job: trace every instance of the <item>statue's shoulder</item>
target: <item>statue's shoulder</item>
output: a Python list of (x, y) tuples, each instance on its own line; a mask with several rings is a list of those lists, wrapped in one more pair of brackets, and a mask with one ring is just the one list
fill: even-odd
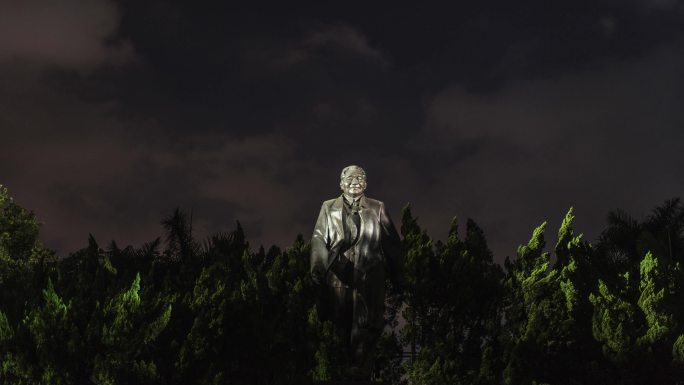
[(338, 198), (332, 198), (334, 199), (325, 200), (322, 205), (323, 206), (329, 208), (333, 205)]
[(375, 208), (379, 208), (385, 204), (382, 201), (374, 199), (367, 197), (365, 197), (366, 204), (370, 207)]

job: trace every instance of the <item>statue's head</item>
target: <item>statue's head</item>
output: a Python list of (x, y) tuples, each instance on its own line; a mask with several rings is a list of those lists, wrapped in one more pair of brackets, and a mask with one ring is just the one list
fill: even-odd
[(340, 176), (340, 187), (344, 194), (350, 197), (355, 198), (363, 194), (367, 186), (365, 171), (361, 167), (354, 165), (350, 165), (343, 169)]

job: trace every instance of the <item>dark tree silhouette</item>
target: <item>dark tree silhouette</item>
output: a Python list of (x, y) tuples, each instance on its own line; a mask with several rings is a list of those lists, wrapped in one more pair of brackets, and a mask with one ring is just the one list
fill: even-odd
[[(16, 204), (0, 186), (0, 384), (305, 384), (334, 377), (345, 365), (333, 323), (321, 320), (320, 290), (309, 278), (310, 243), (299, 235), (290, 247), (251, 250), (239, 222), (233, 232), (216, 234), (197, 242), (192, 233), (192, 218), (179, 209), (162, 221), (163, 235), (137, 248), (110, 242), (104, 250), (91, 234), (85, 247), (61, 259), (39, 243), (39, 226), (32, 213)], [(407, 207), (403, 210), (402, 237), (403, 280), (387, 283), (387, 328), (379, 343), (373, 378), (395, 384), (680, 384), (684, 374), (684, 276), (681, 266), (684, 250), (684, 208), (676, 198), (656, 207), (643, 221), (618, 210), (609, 213), (607, 225), (595, 245), (584, 240), (573, 228), (574, 213), (570, 209), (559, 228), (552, 255), (545, 250), (545, 223), (533, 230), (531, 237), (503, 267), (495, 263), (483, 232), (472, 219), (467, 220), (463, 231), (454, 218), (446, 242), (433, 241)]]

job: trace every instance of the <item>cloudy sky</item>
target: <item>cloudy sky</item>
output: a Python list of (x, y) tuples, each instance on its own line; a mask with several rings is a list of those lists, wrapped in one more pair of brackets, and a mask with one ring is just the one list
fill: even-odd
[(0, 180), (20, 204), (33, 210), (43, 223), (43, 242), (62, 256), (86, 245), (89, 232), (104, 245), (110, 241), (137, 246), (163, 233), (159, 222), (177, 207), (192, 212), (197, 236), (234, 229), (236, 220), (242, 223), (252, 246), (290, 245), (298, 233), (310, 235), (322, 201), (339, 195), (339, 170), (349, 164), (359, 164), (368, 171), (368, 196), (384, 200), (398, 225), (402, 206), (410, 202), (420, 223), (435, 238), (444, 239), (452, 217), (472, 218), (481, 225), (499, 262), (527, 240), (533, 227), (548, 219), (553, 234), (569, 206), (575, 208), (577, 230), (591, 240), (597, 237), (609, 210), (620, 207), (641, 218), (654, 206), (684, 192), (684, 0), (453, 2), (448, 8), (372, 3), (317, 3), (298, 7), (287, 1), (252, 6), (172, 0), (0, 0)]

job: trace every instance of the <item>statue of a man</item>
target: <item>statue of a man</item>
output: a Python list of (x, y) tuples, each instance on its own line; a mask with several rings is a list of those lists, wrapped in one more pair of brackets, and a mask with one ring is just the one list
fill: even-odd
[(399, 280), (399, 237), (382, 201), (365, 197), (364, 192), (367, 186), (366, 175), (361, 167), (352, 165), (343, 169), (340, 178), (341, 196), (324, 202), (317, 220), (311, 243), (311, 272), (313, 280), (326, 286), (327, 294), (328, 318), (332, 319), (346, 343), (350, 360), (349, 377), (361, 380), (368, 380), (371, 373), (376, 343), (384, 327), (385, 273), (390, 272), (390, 278)]

